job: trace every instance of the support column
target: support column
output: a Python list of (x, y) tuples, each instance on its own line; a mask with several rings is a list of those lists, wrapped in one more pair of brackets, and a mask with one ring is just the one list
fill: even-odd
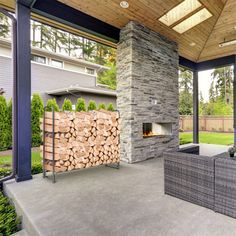
[(198, 71), (196, 70), (194, 71), (193, 72), (193, 143), (198, 144), (199, 142), (199, 106), (198, 89), (199, 91), (198, 84)]
[(234, 125), (233, 123), (234, 129), (234, 146), (236, 146), (236, 56), (235, 54), (234, 67), (234, 78), (233, 82), (234, 80), (233, 85), (233, 106), (234, 110), (233, 115)]
[(13, 102), (14, 110), (14, 155), (16, 155), (16, 181), (21, 181), (28, 180), (32, 178), (31, 173), (31, 63), (30, 58), (31, 54), (30, 41), (30, 8), (22, 4), (17, 1), (16, 5), (17, 27), (17, 53), (16, 57), (17, 63), (17, 74), (16, 79), (14, 82), (14, 98)]

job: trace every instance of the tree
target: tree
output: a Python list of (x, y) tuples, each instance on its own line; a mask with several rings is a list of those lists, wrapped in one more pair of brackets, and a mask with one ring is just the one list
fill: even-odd
[(114, 111), (114, 107), (112, 103), (109, 103), (107, 107), (107, 110), (110, 111)]
[(43, 115), (43, 107), (44, 107), (42, 99), (39, 94), (33, 94), (32, 100), (31, 103), (31, 119), (32, 137), (32, 146), (35, 147), (40, 145), (41, 143), (41, 138), (40, 123), (40, 119)]
[(9, 147), (10, 146), (9, 141), (9, 130), (10, 130), (8, 118), (9, 117), (8, 113), (7, 104), (6, 100), (4, 96), (0, 96), (0, 132), (0, 150), (7, 150)]
[(45, 109), (47, 111), (52, 111), (54, 109), (55, 112), (58, 112), (59, 111), (59, 107), (57, 103), (55, 98), (51, 99), (50, 98), (47, 102)]
[(9, 129), (8, 133), (9, 131), (8, 139), (9, 147), (12, 147), (12, 137), (13, 139), (12, 134), (12, 127), (13, 129), (12, 122), (12, 100), (11, 98), (7, 105), (8, 113), (8, 125)]
[(86, 111), (86, 109), (85, 100), (82, 98), (78, 98), (76, 106), (76, 111), (81, 112), (82, 111)]
[(88, 106), (87, 110), (90, 111), (98, 109), (96, 107), (96, 102), (92, 100), (90, 100)]
[(72, 103), (69, 99), (65, 98), (64, 101), (63, 105), (62, 106), (62, 111), (72, 111)]
[(98, 110), (103, 110), (101, 109), (105, 110), (106, 108), (104, 103), (100, 103), (98, 107)]
[(110, 69), (103, 72), (98, 75), (98, 83), (104, 84), (110, 86), (108, 87), (114, 90), (115, 90), (117, 85), (116, 78), (116, 67), (115, 63), (109, 63), (111, 64), (106, 65), (110, 67)]
[(8, 17), (2, 13), (0, 13), (0, 37), (5, 38), (11, 37), (10, 36), (10, 27), (11, 25)]
[(180, 68), (179, 73), (179, 111), (180, 115), (191, 115), (193, 111), (193, 100), (192, 95), (193, 97), (192, 91), (192, 87), (193, 83), (192, 74), (190, 71), (183, 68)]
[(232, 105), (233, 87), (232, 89), (233, 79), (233, 70), (231, 66), (226, 66), (228, 67), (217, 68), (211, 73), (212, 79), (211, 88), (209, 92), (210, 92), (210, 98), (215, 100), (218, 98), (219, 98), (226, 103), (231, 103)]

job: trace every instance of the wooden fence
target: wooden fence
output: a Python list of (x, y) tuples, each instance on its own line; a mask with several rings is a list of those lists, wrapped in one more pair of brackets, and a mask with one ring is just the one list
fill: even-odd
[[(199, 119), (199, 130), (202, 131), (221, 132), (233, 132), (233, 117), (231, 116), (200, 116)], [(182, 131), (189, 131), (193, 130), (193, 116), (180, 116), (179, 126)]]

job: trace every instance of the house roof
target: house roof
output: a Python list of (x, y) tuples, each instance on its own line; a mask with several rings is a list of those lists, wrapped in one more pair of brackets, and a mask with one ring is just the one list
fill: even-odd
[(77, 85), (73, 86), (72, 86), (65, 88), (61, 88), (45, 92), (49, 95), (56, 95), (54, 96), (70, 94), (75, 93), (81, 92), (85, 93), (96, 94), (101, 95), (112, 96), (116, 97), (117, 96), (117, 92), (114, 90), (109, 89), (101, 88), (97, 86), (89, 87), (85, 87)]

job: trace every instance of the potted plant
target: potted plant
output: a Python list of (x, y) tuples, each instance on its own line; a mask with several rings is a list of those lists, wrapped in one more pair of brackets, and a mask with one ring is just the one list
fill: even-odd
[(232, 148), (231, 146), (228, 150), (228, 151), (230, 155), (230, 157), (234, 157), (234, 155), (236, 152), (236, 148), (234, 145)]

